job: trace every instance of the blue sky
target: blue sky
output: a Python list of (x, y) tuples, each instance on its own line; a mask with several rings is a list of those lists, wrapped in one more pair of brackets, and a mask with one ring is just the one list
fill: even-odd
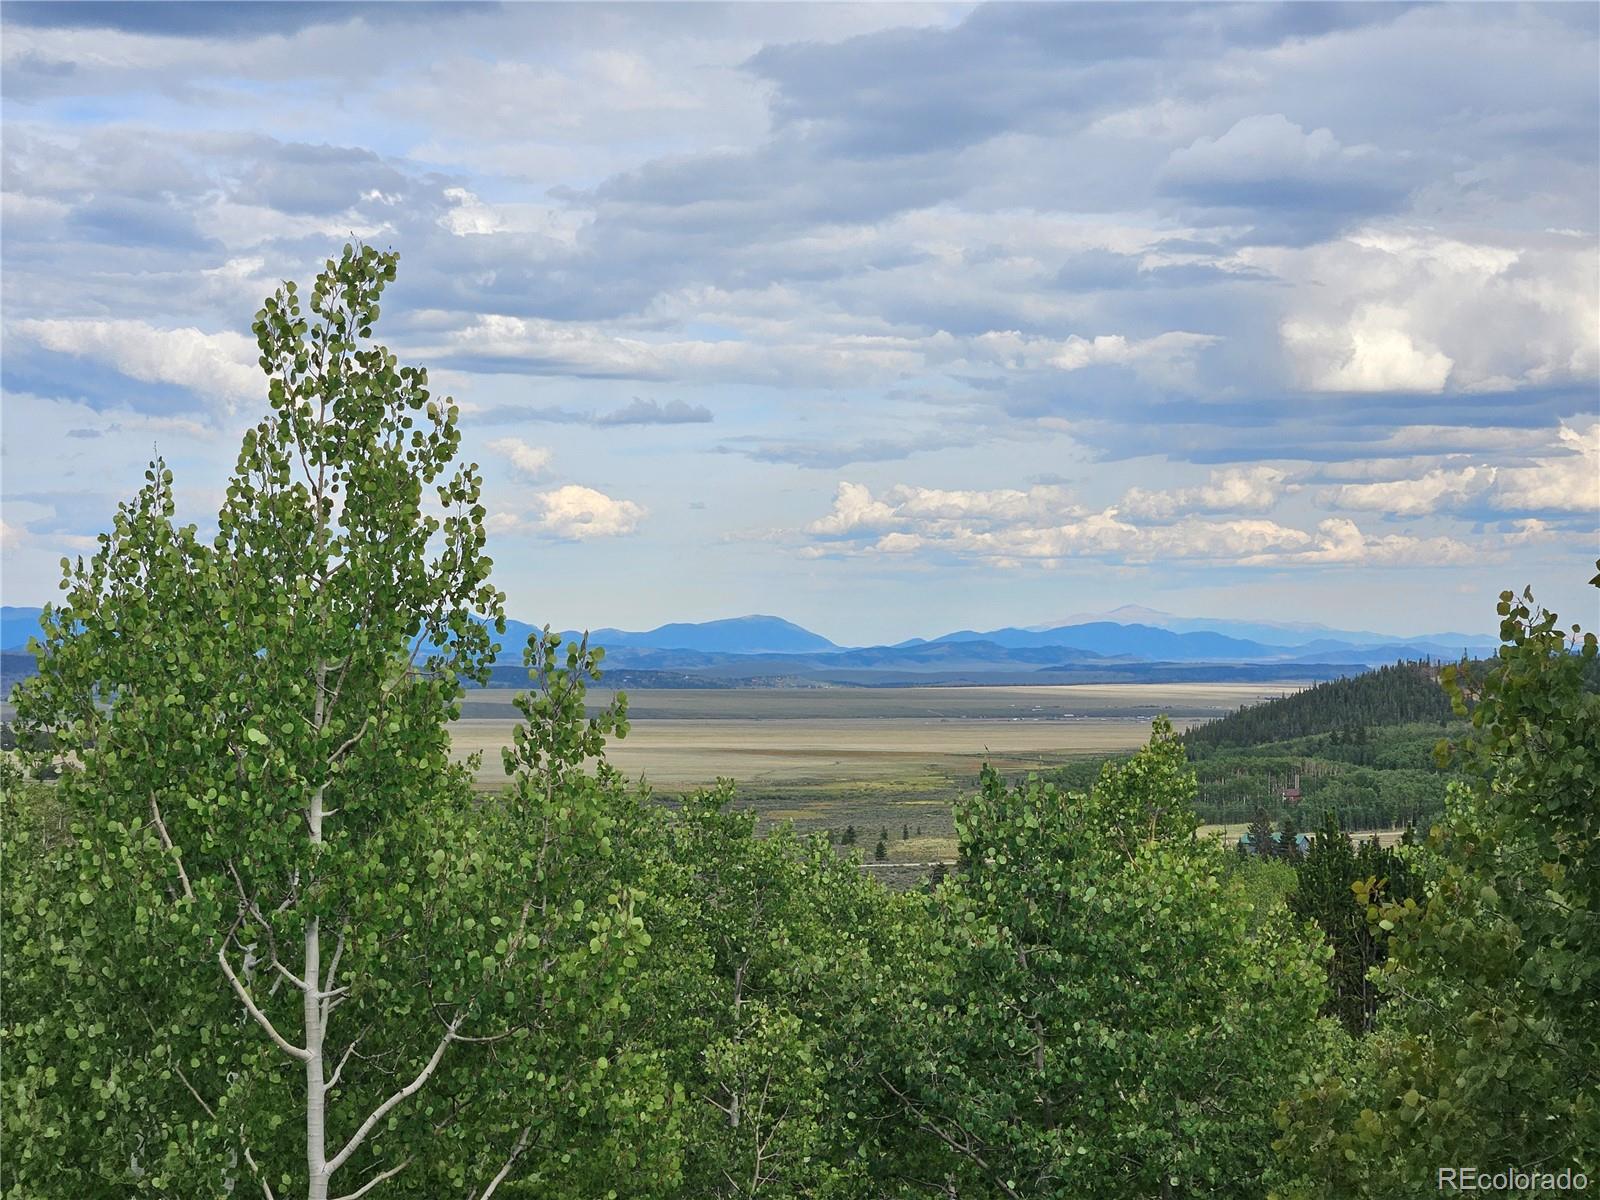
[(1553, 608), (1593, 624), (1592, 562), (1600, 550), (1600, 52), (1596, 6), (756, 5), (717, 6), (5, 4), (3, 12), (3, 595), (8, 604), (51, 597), (61, 555), (87, 550), (156, 447), (175, 468), (185, 515), (204, 524), (222, 494), (240, 433), (264, 403), (248, 323), (280, 279), (305, 280), (352, 233), (403, 256), (383, 313), (384, 339), (462, 404), (466, 451), (485, 466), (498, 581), (519, 618), (622, 628), (770, 611), (851, 643), (1046, 620), (1133, 602), (1184, 614), (1313, 621), (1399, 633), (1492, 630), (1495, 593), (1529, 583)]

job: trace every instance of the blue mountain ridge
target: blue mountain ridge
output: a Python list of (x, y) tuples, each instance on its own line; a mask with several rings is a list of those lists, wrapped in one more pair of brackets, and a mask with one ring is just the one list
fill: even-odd
[[(989, 631), (959, 630), (933, 639), (911, 638), (892, 645), (845, 647), (780, 617), (758, 614), (703, 622), (674, 622), (641, 632), (602, 627), (588, 632), (590, 645), (606, 647), (610, 665), (656, 669), (763, 668), (773, 671), (825, 667), (918, 669), (1082, 662), (1092, 659), (1185, 663), (1256, 662), (1384, 663), (1405, 657), (1453, 658), (1468, 650), (1496, 644), (1493, 639), (1447, 633), (1407, 639), (1374, 637), (1370, 642), (1315, 636), (1293, 644), (1236, 637), (1206, 629), (1182, 631), (1145, 624), (1098, 620), (1042, 629), (1003, 628)], [(40, 608), (7, 606), (1, 610), (0, 649), (19, 652), (38, 631)], [(497, 635), (500, 662), (518, 663), (528, 638), (540, 627), (508, 618), (504, 635)], [(565, 641), (578, 639), (580, 631), (561, 631)]]
[(1153, 626), (1099, 621), (1044, 630), (1029, 630), (1010, 627), (981, 633), (962, 631), (937, 638), (935, 642), (986, 641), (1011, 648), (1057, 646), (1088, 650), (1101, 654), (1129, 654), (1175, 661), (1218, 660), (1230, 661), (1284, 657), (1284, 648), (1210, 632), (1177, 633)]
[[(649, 648), (749, 654), (786, 654), (835, 651), (843, 649), (826, 638), (779, 617), (758, 614), (696, 623), (679, 622), (662, 625), (645, 632), (631, 632), (608, 628), (592, 630), (589, 635), (590, 643), (609, 648)], [(564, 635), (570, 638), (579, 636), (569, 631)]]
[(1130, 603), (1102, 613), (1080, 613), (1054, 621), (1026, 627), (1031, 632), (1106, 621), (1121, 625), (1145, 625), (1178, 632), (1211, 632), (1279, 647), (1315, 647), (1321, 645), (1439, 644), (1475, 650), (1496, 648), (1499, 643), (1495, 635), (1452, 632), (1394, 635), (1365, 630), (1340, 629), (1313, 622), (1279, 621), (1205, 617), (1182, 617)]

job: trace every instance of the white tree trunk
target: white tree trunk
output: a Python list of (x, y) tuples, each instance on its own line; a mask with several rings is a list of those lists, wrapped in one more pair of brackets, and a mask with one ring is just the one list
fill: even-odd
[[(306, 1150), (308, 1173), (308, 1200), (328, 1200), (330, 1174), (326, 1159), (326, 1096), (321, 987), (319, 920), (313, 916), (307, 923), (304, 944), (304, 1001), (306, 1102)], [(314, 847), (322, 842), (324, 787), (319, 787), (311, 798), (307, 815), (310, 842)], [(316, 674), (315, 727), (320, 733), (325, 717), (326, 667), (319, 662)]]
[[(308, 1200), (327, 1200), (329, 1193), (329, 1173), (327, 1169), (325, 1147), (326, 1113), (326, 1095), (320, 991), (320, 934), (318, 921), (314, 918), (308, 923), (305, 938), (305, 982), (304, 1003), (307, 1058), (305, 1062), (306, 1086), (306, 1150), (309, 1181)], [(320, 790), (313, 808), (320, 824)]]

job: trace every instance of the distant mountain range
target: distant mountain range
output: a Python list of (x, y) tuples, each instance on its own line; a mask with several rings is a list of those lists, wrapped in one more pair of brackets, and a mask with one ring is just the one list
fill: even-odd
[(1408, 638), (1368, 631), (1345, 630), (1309, 622), (1246, 621), (1222, 618), (1188, 618), (1136, 605), (1125, 605), (1102, 613), (1082, 613), (1028, 628), (1035, 631), (1105, 621), (1126, 625), (1139, 624), (1182, 632), (1207, 631), (1275, 646), (1291, 647), (1316, 644), (1323, 640), (1361, 645), (1392, 644), (1444, 644), (1464, 648), (1493, 648), (1499, 644), (1495, 637), (1452, 632), (1419, 634)]
[(1209, 631), (1181, 633), (1143, 624), (1122, 624), (1105, 620), (1033, 631), (1011, 627), (984, 632), (960, 631), (937, 638), (934, 643), (965, 642), (986, 642), (1009, 648), (1059, 646), (1088, 650), (1101, 654), (1117, 654), (1176, 661), (1212, 660), (1231, 661), (1281, 657), (1278, 648)]
[[(1046, 626), (954, 631), (933, 639), (912, 638), (894, 645), (845, 647), (777, 616), (755, 615), (697, 623), (671, 623), (641, 633), (607, 628), (589, 631), (590, 644), (607, 648), (606, 667), (626, 674), (631, 686), (732, 686), (760, 683), (889, 685), (908, 683), (1053, 683), (1102, 679), (1210, 679), (1329, 678), (1404, 659), (1457, 659), (1464, 651), (1478, 655), (1499, 645), (1493, 637), (1444, 633), (1403, 639), (1313, 625), (1177, 617), (1150, 609), (1126, 606), (1102, 614), (1080, 614)], [(38, 628), (39, 608), (5, 607), (0, 641), (7, 683), (32, 667), (22, 648)], [(536, 626), (508, 619), (496, 682), (520, 682), (521, 651)]]
[[(739, 654), (795, 654), (835, 651), (842, 648), (829, 640), (781, 618), (763, 614), (697, 623), (670, 623), (642, 633), (603, 628), (589, 631), (590, 644), (607, 647), (608, 651), (630, 648), (690, 650)], [(576, 637), (580, 634), (568, 632), (565, 636)]]

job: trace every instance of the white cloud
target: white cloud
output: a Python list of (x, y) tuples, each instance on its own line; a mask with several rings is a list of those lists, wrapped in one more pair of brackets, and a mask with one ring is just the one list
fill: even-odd
[(1039, 485), (1024, 491), (1014, 489), (968, 490), (931, 489), (900, 484), (888, 493), (897, 513), (913, 519), (933, 521), (977, 521), (989, 523), (1046, 520), (1080, 514), (1083, 510), (1070, 502), (1068, 491), (1057, 485)]
[(1564, 425), (1558, 430), (1559, 448), (1566, 452), (1544, 457), (1532, 466), (1503, 468), (1496, 475), (1491, 502), (1501, 510), (1534, 510), (1543, 509), (1600, 515), (1600, 421), (1583, 430)]
[(1169, 519), (1181, 512), (1266, 512), (1276, 504), (1284, 491), (1285, 471), (1267, 466), (1233, 467), (1211, 471), (1208, 483), (1195, 487), (1164, 491), (1150, 491), (1137, 487), (1129, 489), (1118, 507), (1132, 516), (1158, 520)]
[(538, 499), (542, 512), (538, 524), (541, 529), (560, 537), (582, 540), (631, 534), (646, 514), (645, 507), (631, 501), (614, 499), (594, 489), (578, 485), (567, 485), (542, 495)]
[(1405, 310), (1390, 305), (1365, 305), (1341, 325), (1332, 326), (1292, 320), (1284, 322), (1280, 331), (1285, 344), (1299, 364), (1303, 383), (1312, 390), (1344, 392), (1439, 392), (1444, 388), (1454, 364), (1450, 358), (1429, 345), (1419, 345), (1405, 327), (1410, 315)]
[(614, 499), (597, 490), (579, 485), (567, 485), (534, 497), (538, 513), (529, 515), (503, 511), (490, 514), (485, 521), (487, 531), (498, 534), (538, 534), (581, 541), (632, 534), (648, 510), (633, 501)]
[(494, 440), (488, 443), (488, 449), (505, 457), (520, 474), (530, 478), (538, 477), (546, 470), (552, 458), (552, 452), (546, 448), (532, 446), (514, 436)]
[(864, 337), (837, 338), (821, 344), (782, 344), (686, 339), (648, 340), (585, 323), (491, 315), (479, 317), (433, 353), (524, 364), (529, 373), (662, 380), (736, 380), (784, 385), (896, 376), (921, 366), (921, 356), (903, 339)]
[(241, 401), (261, 399), (267, 387), (257, 363), (259, 351), (254, 339), (230, 332), (207, 334), (196, 328), (161, 329), (138, 320), (32, 319), (15, 322), (16, 332), (48, 350), (88, 359), (111, 367), (122, 374), (139, 381), (178, 385), (203, 396), (216, 397), (229, 412)]
[(1313, 545), (1306, 549), (1285, 553), (1248, 556), (1240, 560), (1242, 565), (1275, 565), (1281, 563), (1340, 565), (1397, 565), (1412, 566), (1464, 564), (1483, 561), (1483, 553), (1455, 539), (1443, 536), (1424, 538), (1398, 534), (1375, 537), (1366, 534), (1348, 518), (1330, 518), (1319, 522)]
[(335, 241), (353, 236), (368, 242), (396, 231), (388, 221), (374, 221), (353, 209), (331, 216), (287, 212), (262, 204), (242, 202), (217, 196), (195, 206), (194, 215), (197, 226), (203, 233), (224, 243), (234, 251), (256, 250), (273, 242), (297, 239), (319, 239)]
[(1592, 381), (1600, 367), (1600, 294), (1594, 274), (1594, 245), (1546, 233), (1470, 241), (1421, 230), (1381, 230), (1374, 227), (1338, 241), (1301, 250), (1255, 249), (1243, 252), (1243, 259), (1288, 281), (1288, 304), (1278, 332), (1299, 384), (1313, 391), (1437, 393), (1447, 388), (1469, 391), (1510, 391), (1529, 386)]
[(894, 511), (888, 504), (873, 499), (867, 485), (844, 481), (838, 485), (832, 512), (807, 526), (810, 532), (818, 534), (841, 535), (861, 530), (872, 530), (886, 528), (896, 520)]
[[(965, 492), (894, 486), (877, 499), (864, 484), (841, 483), (831, 513), (805, 528), (815, 538), (806, 551), (848, 556), (942, 554), (1008, 567), (1029, 562), (1049, 566), (1076, 557), (1139, 563), (1181, 560), (1247, 565), (1304, 564), (1425, 564), (1468, 561), (1468, 547), (1447, 537), (1419, 538), (1406, 535), (1368, 536), (1346, 518), (1325, 519), (1313, 533), (1264, 518), (1213, 520), (1191, 516), (1169, 523), (1139, 524), (1114, 507), (1092, 513), (1067, 502), (1059, 488)], [(1264, 481), (1222, 479), (1215, 498), (1251, 498)], [(1164, 517), (1176, 510), (1156, 503)]]
[(1407, 424), (1386, 433), (1381, 441), (1373, 444), (1374, 456), (1339, 464), (1339, 469), (1354, 476), (1367, 469), (1370, 464), (1383, 462), (1391, 452), (1402, 451), (1419, 458), (1442, 453), (1486, 453), (1499, 455), (1533, 452), (1546, 448), (1549, 434), (1546, 430), (1489, 425), (1480, 426), (1446, 425), (1413, 425)]
[(1148, 339), (1131, 340), (1121, 335), (1100, 335), (1089, 339), (1075, 334), (1061, 340), (1026, 336), (1016, 331), (991, 331), (968, 340), (963, 349), (964, 356), (972, 360), (993, 362), (1012, 370), (1048, 368), (1068, 372), (1099, 365), (1127, 366), (1147, 362), (1166, 362), (1187, 357), (1217, 341), (1214, 336), (1181, 331), (1170, 331)]
[(443, 195), (453, 202), (453, 207), (439, 218), (439, 225), (457, 236), (492, 234), (504, 229), (504, 223), (492, 207), (483, 203), (478, 197), (466, 188), (446, 188)]
[(1525, 466), (1469, 466), (1458, 468), (1439, 467), (1415, 477), (1346, 484), (1323, 491), (1319, 499), (1335, 508), (1381, 512), (1394, 516), (1419, 516), (1479, 503), (1491, 511), (1507, 512), (1543, 510), (1582, 513), (1600, 513), (1600, 422), (1583, 429), (1562, 424)]
[(1508, 531), (1502, 535), (1502, 541), (1510, 545), (1522, 545), (1543, 543), (1554, 540), (1558, 536), (1555, 530), (1546, 522), (1536, 518), (1527, 518), (1512, 523)]
[(438, 218), (438, 225), (458, 237), (504, 233), (540, 234), (558, 246), (570, 248), (576, 244), (578, 232), (589, 220), (588, 214), (531, 203), (488, 203), (465, 187), (444, 188), (442, 195), (452, 206)]
[(1487, 490), (1494, 480), (1493, 468), (1467, 467), (1458, 470), (1434, 469), (1418, 478), (1347, 484), (1329, 490), (1322, 495), (1322, 502), (1336, 508), (1381, 512), (1395, 516), (1415, 516), (1433, 513), (1443, 507), (1451, 507)]
[(1121, 335), (1033, 337), (1014, 331), (993, 331), (961, 338), (942, 330), (918, 335), (815, 329), (789, 312), (784, 318), (754, 325), (747, 319), (728, 323), (746, 327), (746, 339), (647, 339), (596, 324), (486, 314), (450, 336), (447, 343), (423, 353), (491, 359), (525, 365), (529, 373), (702, 382), (737, 381), (786, 386), (867, 384), (894, 380), (933, 370), (1074, 371), (1093, 366), (1121, 366), (1167, 374), (1219, 339), (1212, 336), (1173, 330), (1147, 339), (1129, 339)]
[[(1080, 514), (1084, 511), (1071, 503), (1064, 488), (1052, 485), (1036, 486), (1025, 491), (1013, 489), (978, 490), (936, 489), (901, 484), (889, 489), (883, 500), (874, 499), (867, 485), (850, 482), (839, 483), (831, 513), (807, 526), (810, 533), (838, 536), (859, 532), (882, 531), (913, 523), (936, 529), (960, 526), (987, 527), (1005, 523), (1042, 522)], [(903, 547), (907, 544), (902, 538), (893, 544)]]

